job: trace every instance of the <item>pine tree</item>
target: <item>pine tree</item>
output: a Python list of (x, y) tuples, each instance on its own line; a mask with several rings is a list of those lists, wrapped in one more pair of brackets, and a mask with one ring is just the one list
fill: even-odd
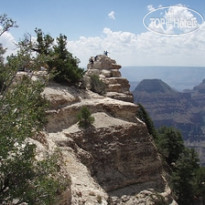
[(36, 43), (32, 46), (32, 50), (37, 52), (38, 53), (42, 55), (47, 55), (51, 54), (52, 50), (52, 46), (54, 41), (54, 39), (48, 34), (45, 35), (42, 31), (41, 29), (36, 28), (35, 31), (37, 38)]
[(198, 158), (195, 151), (189, 149), (185, 149), (180, 155), (177, 161), (176, 162), (173, 173), (171, 175), (171, 184), (175, 195), (176, 195), (178, 204), (181, 205), (193, 205), (195, 193), (194, 186), (196, 175), (197, 170), (199, 169)]
[(94, 117), (92, 117), (90, 112), (88, 108), (85, 106), (83, 106), (80, 111), (78, 115), (79, 125), (80, 127), (87, 128), (92, 124), (94, 123)]
[(165, 159), (169, 166), (170, 165), (176, 162), (179, 157), (180, 154), (183, 153), (183, 152), (185, 148), (183, 141), (183, 139), (181, 133), (177, 130), (171, 127), (163, 127), (158, 130), (158, 138), (157, 143), (159, 150)]
[(60, 34), (60, 35), (57, 39), (57, 45), (54, 46), (54, 61), (52, 62), (52, 66), (49, 66), (55, 69), (54, 70), (54, 80), (59, 83), (76, 83), (82, 80), (82, 77), (84, 73), (83, 69), (82, 69), (78, 67), (79, 61), (79, 59), (73, 57), (71, 53), (67, 50), (66, 45), (67, 47), (67, 37), (64, 35)]
[(1, 52), (0, 75), (1, 82), (0, 99), (0, 181), (0, 204), (20, 204), (24, 202), (30, 204), (54, 204), (58, 194), (67, 186), (69, 182), (57, 174), (60, 170), (57, 162), (60, 158), (58, 153), (51, 156), (47, 156), (43, 161), (36, 161), (36, 146), (28, 141), (36, 135), (37, 135), (44, 125), (46, 121), (45, 114), (46, 104), (47, 104), (44, 98), (42, 98), (41, 93), (45, 85), (39, 81), (32, 81), (28, 74), (20, 79), (16, 80), (16, 75), (18, 70), (22, 65), (29, 64), (33, 67), (36, 67), (34, 58), (29, 53), (27, 48), (19, 50), (18, 54), (15, 56), (13, 55), (7, 58), (7, 63), (4, 64), (3, 59), (3, 52)]

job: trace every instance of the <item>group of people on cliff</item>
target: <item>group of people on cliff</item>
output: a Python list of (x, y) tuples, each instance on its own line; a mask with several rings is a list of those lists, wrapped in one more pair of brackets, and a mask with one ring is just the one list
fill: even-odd
[[(95, 60), (96, 62), (98, 59), (98, 55), (94, 56), (96, 57), (91, 57), (89, 60), (90, 63), (93, 64)], [(104, 55), (107, 56), (108, 56), (109, 51), (108, 53), (108, 51), (104, 51)]]

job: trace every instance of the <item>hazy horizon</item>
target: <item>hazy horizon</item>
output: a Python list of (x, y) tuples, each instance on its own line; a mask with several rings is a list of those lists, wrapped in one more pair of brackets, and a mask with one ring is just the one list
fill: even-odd
[(179, 91), (183, 91), (185, 89), (191, 89), (201, 83), (204, 78), (205, 80), (205, 67), (179, 66), (125, 66), (121, 68), (122, 77), (128, 78), (127, 79), (131, 82), (139, 82), (144, 79), (160, 79), (162, 80), (170, 86), (175, 89)]

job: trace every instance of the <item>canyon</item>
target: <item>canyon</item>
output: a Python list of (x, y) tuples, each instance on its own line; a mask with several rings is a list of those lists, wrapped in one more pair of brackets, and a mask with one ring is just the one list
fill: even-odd
[(169, 126), (174, 127), (180, 130), (183, 136), (185, 143), (188, 147), (193, 148), (197, 151), (199, 156), (201, 165), (204, 166), (205, 164), (205, 131), (204, 127), (205, 107), (205, 79), (197, 86), (192, 89), (186, 90), (183, 92), (179, 92), (172, 88), (166, 83), (159, 79), (145, 79), (139, 83), (139, 84), (133, 92), (134, 98), (135, 103), (139, 103), (143, 105), (150, 115), (153, 121), (155, 126), (158, 128), (162, 126)]

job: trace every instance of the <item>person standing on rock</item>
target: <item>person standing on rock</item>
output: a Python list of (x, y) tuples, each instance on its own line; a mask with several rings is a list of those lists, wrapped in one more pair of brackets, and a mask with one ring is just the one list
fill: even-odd
[(98, 55), (96, 55), (94, 59), (96, 62), (98, 58)]
[(107, 56), (108, 56), (109, 51), (108, 53), (108, 51), (104, 51), (104, 55)]
[(89, 61), (92, 65), (94, 62), (93, 58), (91, 57), (89, 60)]

